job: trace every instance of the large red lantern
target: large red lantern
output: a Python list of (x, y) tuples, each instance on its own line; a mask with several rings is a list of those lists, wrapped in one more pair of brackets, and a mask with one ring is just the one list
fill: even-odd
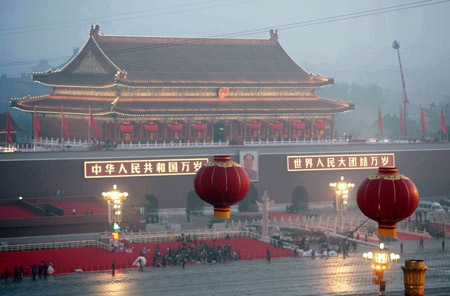
[(247, 194), (250, 188), (250, 180), (247, 172), (237, 163), (231, 160), (231, 156), (214, 156), (214, 161), (208, 163), (201, 167), (196, 174), (194, 185), (195, 190), (199, 197), (206, 202), (214, 206), (214, 218), (224, 218), (228, 219), (230, 216), (230, 206), (243, 200)]
[(361, 211), (369, 218), (378, 222), (379, 226), (378, 233), (379, 236), (396, 236), (396, 223), (411, 216), (417, 207), (419, 200), (419, 193), (414, 183), (407, 177), (398, 173), (396, 167), (380, 167), (379, 172), (365, 179), (358, 188), (357, 195), (357, 204)]
[(251, 123), (250, 122), (248, 126), (249, 128), (249, 129), (254, 131), (262, 129), (261, 128), (261, 123), (255, 122)]
[(145, 124), (144, 127), (147, 132), (157, 132), (158, 130), (158, 125), (153, 123), (149, 124)]
[(175, 123), (170, 125), (170, 130), (174, 132), (178, 132), (182, 131), (183, 126), (182, 125), (178, 123)]
[(278, 131), (283, 129), (283, 123), (277, 122), (273, 122), (275, 123), (271, 123), (271, 126), (272, 130)]
[(134, 131), (134, 127), (133, 125), (125, 123), (120, 126), (120, 130), (124, 133), (130, 133)]
[(302, 122), (298, 120), (297, 120), (293, 122), (292, 125), (295, 130), (304, 130), (306, 127), (305, 123)]
[(318, 120), (315, 124), (315, 128), (318, 130), (325, 130), (327, 127), (327, 123), (322, 120)]
[(207, 129), (207, 124), (197, 123), (195, 124), (193, 124), (193, 129), (196, 131), (206, 131)]

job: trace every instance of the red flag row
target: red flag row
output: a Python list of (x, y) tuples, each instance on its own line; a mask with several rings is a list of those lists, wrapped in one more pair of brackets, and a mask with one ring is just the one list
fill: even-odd
[(447, 130), (446, 128), (444, 116), (443, 112), (443, 108), (441, 106), (441, 128), (442, 132), (446, 135), (447, 134)]
[[(421, 119), (420, 119), (422, 126), (422, 130), (424, 136), (426, 132), (426, 123), (424, 113), (422, 106), (421, 107)], [(441, 106), (441, 129), (444, 134), (448, 134), (447, 133), (443, 111), (443, 108)], [(380, 106), (379, 108), (378, 119), (379, 123), (379, 127), (381, 135), (383, 135), (383, 125)], [(401, 107), (400, 108), (400, 132), (402, 136), (404, 135), (404, 131), (403, 118)]]
[(11, 132), (12, 130), (12, 126), (9, 113), (7, 110), (6, 114), (7, 122), (7, 138), (9, 142), (12, 142)]
[[(35, 109), (33, 121), (34, 123), (34, 135), (37, 141), (40, 141), (39, 132), (41, 128), (38, 119), (37, 114)], [(92, 127), (97, 138), (101, 138), (91, 110), (89, 110), (89, 129), (92, 125)], [(68, 130), (68, 124), (65, 117), (63, 110), (61, 112), (61, 128), (64, 128), (64, 131), (66, 139), (67, 140), (71, 139), (70, 138)], [(7, 120), (8, 140), (11, 141), (10, 131), (12, 130), (9, 114), (7, 111)], [(61, 131), (61, 135), (63, 136), (62, 129)]]
[(426, 132), (426, 123), (423, 110), (423, 109), (421, 105), (421, 120), (420, 120), (422, 124), (422, 128), (423, 134), (424, 136)]

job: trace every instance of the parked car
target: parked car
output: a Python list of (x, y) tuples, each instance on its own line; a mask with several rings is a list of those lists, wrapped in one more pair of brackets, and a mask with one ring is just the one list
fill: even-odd
[(445, 212), (444, 208), (443, 208), (439, 202), (427, 201), (419, 201), (419, 204), (416, 210), (416, 211), (427, 212)]

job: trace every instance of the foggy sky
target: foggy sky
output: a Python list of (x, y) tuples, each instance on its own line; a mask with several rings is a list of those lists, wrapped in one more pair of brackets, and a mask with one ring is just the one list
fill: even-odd
[[(210, 37), (268, 27), (276, 28), (282, 25), (420, 1), (418, 0), (265, 0), (255, 1), (237, 0), (209, 1), (203, 0), (129, 1), (83, 0), (71, 1), (49, 0), (36, 1), (2, 0), (0, 4), (0, 64), (33, 60), (61, 58), (56, 61), (50, 61), (51, 66), (57, 66), (70, 56), (75, 47), (82, 47), (88, 38), (90, 24), (100, 24), (102, 35)], [(393, 74), (399, 80), (397, 55), (391, 46), (393, 40), (399, 40), (408, 87), (426, 88), (441, 85), (447, 87), (450, 59), (447, 55), (450, 51), (450, 17), (450, 2), (336, 22), (315, 25), (278, 31), (279, 41), (292, 58), (307, 71), (335, 78), (339, 81), (351, 81), (389, 83)], [(11, 67), (0, 67), (0, 73), (5, 73), (9, 76), (18, 76), (22, 72), (31, 72), (30, 68), (36, 64), (29, 64)], [(268, 30), (262, 33), (236, 38), (269, 38)]]

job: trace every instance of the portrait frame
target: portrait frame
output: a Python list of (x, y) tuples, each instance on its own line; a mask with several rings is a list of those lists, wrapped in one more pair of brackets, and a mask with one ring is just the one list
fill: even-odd
[(257, 150), (240, 150), (239, 153), (239, 164), (247, 171), (246, 167), (245, 166), (245, 162), (244, 158), (248, 155), (251, 155), (253, 158), (253, 164), (251, 172), (249, 173), (250, 181), (251, 182), (258, 182), (259, 180), (259, 151)]

